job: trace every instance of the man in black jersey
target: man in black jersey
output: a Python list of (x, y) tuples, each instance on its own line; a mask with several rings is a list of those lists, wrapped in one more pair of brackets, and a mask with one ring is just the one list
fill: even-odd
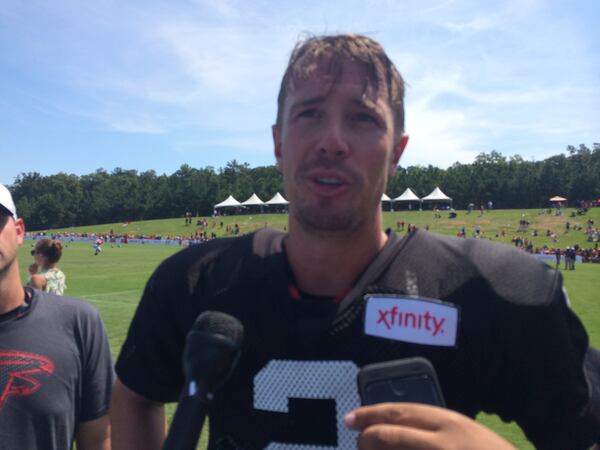
[[(480, 411), (497, 413), (505, 420), (516, 420), (536, 447), (549, 449), (584, 448), (598, 440), (600, 431), (599, 355), (589, 347), (584, 328), (567, 306), (559, 274), (514, 249), (484, 242), (446, 238), (416, 231), (401, 239), (383, 229), (380, 199), (409, 139), (404, 132), (403, 79), (378, 43), (360, 35), (337, 35), (309, 39), (295, 47), (280, 87), (277, 120), (272, 129), (276, 158), (290, 203), (288, 233), (264, 230), (238, 238), (224, 239), (189, 248), (164, 261), (148, 282), (115, 368), (118, 376), (113, 398), (113, 447), (119, 449), (159, 449), (165, 434), (163, 403), (176, 401), (183, 384), (181, 362), (184, 339), (198, 313), (214, 309), (236, 316), (244, 325), (244, 345), (234, 373), (216, 395), (210, 411), (210, 449), (310, 448), (512, 448), (504, 440), (471, 419)], [(359, 409), (355, 374), (366, 364), (414, 356), (427, 357), (436, 368), (449, 410), (412, 404), (386, 404)]]
[(25, 228), (23, 219), (18, 218), (12, 197), (6, 186), (0, 185), (0, 449), (54, 450), (72, 449), (74, 440), (79, 450), (110, 450), (110, 440), (108, 410), (113, 380), (113, 371), (108, 341), (98, 312), (85, 302), (24, 287), (21, 281), (18, 260), (18, 251), (24, 240)]

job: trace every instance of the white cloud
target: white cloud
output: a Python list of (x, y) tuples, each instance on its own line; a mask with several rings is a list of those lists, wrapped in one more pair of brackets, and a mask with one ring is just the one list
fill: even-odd
[(425, 165), (432, 164), (441, 167), (446, 167), (459, 160), (466, 158), (470, 161), (479, 152), (472, 149), (480, 143), (477, 135), (468, 131), (465, 125), (465, 115), (459, 111), (445, 111), (435, 110), (428, 107), (427, 101), (420, 101), (408, 106), (406, 111), (407, 115), (406, 127), (410, 137), (410, 141), (407, 153), (402, 162), (404, 166), (415, 164)]
[(494, 18), (487, 16), (488, 17), (481, 16), (483, 17), (477, 17), (465, 22), (450, 22), (442, 25), (452, 31), (459, 32), (477, 32), (490, 30), (495, 28), (498, 26), (497, 22)]
[(196, 0), (195, 3), (202, 8), (205, 8), (217, 14), (220, 18), (228, 20), (239, 19), (240, 17), (240, 13), (239, 9), (240, 5), (236, 0)]
[(169, 47), (178, 62), (179, 66), (192, 80), (195, 94), (199, 96), (214, 97), (225, 99), (235, 99), (253, 89), (253, 85), (260, 82), (259, 74), (263, 66), (271, 61), (264, 61), (247, 45), (252, 42), (256, 42), (256, 38), (251, 38), (250, 34), (241, 30), (229, 28), (203, 26), (182, 22), (170, 22), (162, 24), (157, 33)]
[(129, 118), (123, 120), (110, 123), (111, 128), (120, 132), (142, 134), (161, 134), (165, 132), (164, 126), (162, 126), (153, 119), (149, 118)]

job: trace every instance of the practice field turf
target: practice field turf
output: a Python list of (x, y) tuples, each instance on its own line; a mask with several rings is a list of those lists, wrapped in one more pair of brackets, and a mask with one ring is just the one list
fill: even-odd
[[(71, 243), (65, 250), (60, 265), (67, 275), (67, 295), (81, 298), (95, 305), (101, 313), (106, 326), (113, 355), (117, 355), (125, 337), (129, 324), (149, 275), (163, 259), (179, 250), (178, 246), (156, 245), (124, 245), (120, 247), (105, 244), (101, 255), (95, 256), (91, 243)], [(484, 232), (495, 239), (495, 234), (505, 227), (505, 237), (516, 233), (520, 212), (493, 211), (480, 217), (478, 211), (467, 215), (462, 211), (459, 215), (464, 225), (454, 219), (447, 219), (447, 213), (440, 219), (434, 219), (432, 211), (395, 213), (385, 215), (386, 226), (396, 228), (396, 221), (404, 220), (406, 225), (413, 222), (422, 229), (429, 224), (431, 231), (454, 235), (460, 226), (466, 226), (472, 232), (479, 221)], [(595, 347), (600, 346), (600, 264), (577, 264), (575, 271), (562, 271), (573, 309), (578, 313), (590, 336), (590, 340)], [(538, 227), (547, 226), (547, 220), (562, 220), (554, 225), (555, 232), (559, 232), (560, 246), (564, 247), (568, 241), (588, 247), (580, 232), (565, 232), (564, 222), (568, 217), (556, 217), (527, 210), (526, 215), (532, 219), (539, 220)], [(529, 449), (533, 448), (525, 439), (519, 428), (513, 424), (505, 424), (494, 416), (481, 415), (479, 419), (514, 443), (518, 449)], [(188, 232), (196, 227), (186, 228), (183, 224), (183, 219), (170, 219), (165, 221), (128, 224), (129, 233), (135, 228), (146, 234), (156, 234), (177, 233), (173, 226)], [(247, 224), (262, 226), (266, 223), (283, 229), (286, 215), (230, 217), (224, 219), (224, 229), (228, 224), (239, 223), (243, 232), (254, 228)], [(32, 259), (30, 252), (32, 241), (26, 241), (19, 256), (23, 280), (26, 280), (26, 270)], [(583, 223), (592, 216), (596, 224), (600, 223), (600, 207), (587, 216), (571, 218), (572, 223)], [(109, 225), (89, 227), (88, 231), (107, 232)], [(216, 219), (215, 229), (220, 230), (220, 219)], [(164, 229), (156, 229), (162, 222)], [(536, 244), (543, 245), (541, 238)], [(528, 232), (519, 235), (529, 236)], [(122, 232), (115, 228), (115, 233)], [(173, 406), (168, 411), (172, 414)]]

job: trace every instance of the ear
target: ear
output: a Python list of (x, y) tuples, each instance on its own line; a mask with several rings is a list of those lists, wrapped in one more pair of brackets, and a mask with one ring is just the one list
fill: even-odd
[(25, 224), (23, 219), (21, 218), (17, 218), (19, 219), (15, 219), (15, 227), (17, 235), (18, 244), (19, 246), (23, 244), (25, 235)]
[(394, 175), (396, 168), (403, 153), (408, 143), (409, 139), (409, 134), (403, 133), (400, 139), (394, 146), (392, 150), (391, 158), (392, 158), (390, 166), (390, 175), (389, 173), (390, 179)]
[(272, 125), (272, 134), (274, 146), (274, 153), (277, 163), (278, 168), (281, 173), (282, 169), (282, 163), (283, 165), (282, 159), (281, 144), (282, 146), (281, 139), (281, 131), (276, 125)]

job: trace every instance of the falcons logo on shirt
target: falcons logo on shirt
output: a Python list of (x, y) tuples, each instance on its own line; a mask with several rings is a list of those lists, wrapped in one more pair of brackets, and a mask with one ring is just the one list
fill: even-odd
[(5, 403), (10, 396), (27, 396), (36, 392), (40, 387), (40, 383), (36, 377), (51, 375), (54, 371), (54, 363), (46, 357), (36, 354), (17, 351), (4, 350), (0, 350), (0, 412)]

